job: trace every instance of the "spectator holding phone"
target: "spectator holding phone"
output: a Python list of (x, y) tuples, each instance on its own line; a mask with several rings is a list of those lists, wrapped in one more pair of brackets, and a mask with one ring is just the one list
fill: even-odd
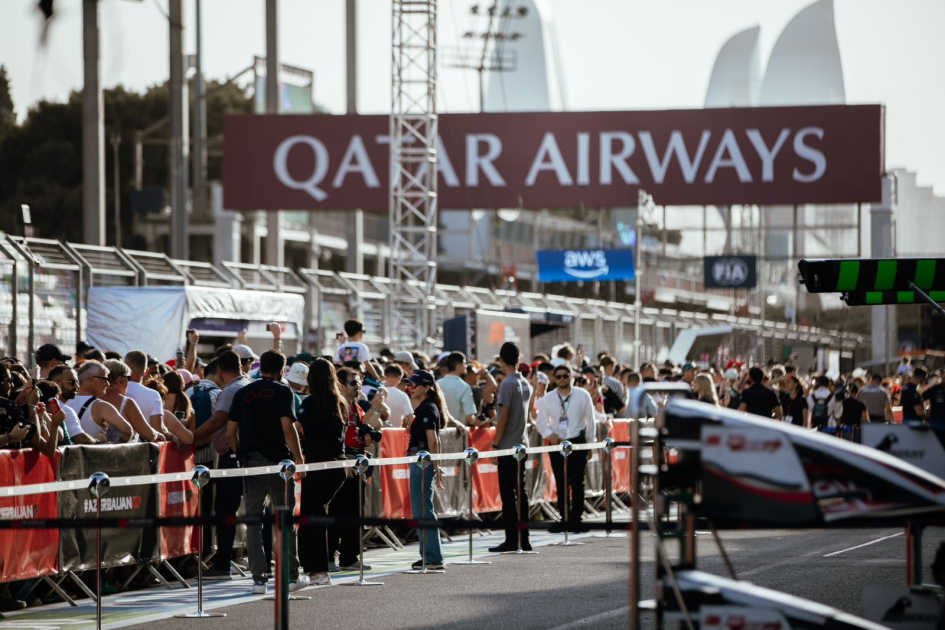
[(376, 372), (371, 362), (373, 357), (367, 345), (363, 343), (364, 329), (363, 323), (352, 318), (344, 323), (344, 329), (348, 340), (340, 345), (336, 354), (336, 362), (350, 368), (354, 363), (363, 364), (369, 376), (380, 383), (381, 375)]

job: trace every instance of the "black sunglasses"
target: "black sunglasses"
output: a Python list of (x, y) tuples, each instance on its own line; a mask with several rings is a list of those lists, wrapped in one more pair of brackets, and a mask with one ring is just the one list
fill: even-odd
[(353, 386), (362, 384), (360, 380), (352, 380), (346, 382), (346, 385)]
[(554, 376), (556, 380), (563, 379), (569, 379), (571, 375), (567, 374), (558, 374)]

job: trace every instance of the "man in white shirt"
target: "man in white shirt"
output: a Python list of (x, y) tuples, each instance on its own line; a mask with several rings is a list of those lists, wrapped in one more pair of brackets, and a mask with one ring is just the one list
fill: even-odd
[(125, 395), (135, 401), (142, 413), (146, 417), (153, 428), (162, 433), (169, 439), (173, 439), (172, 435), (164, 424), (164, 412), (162, 399), (158, 392), (141, 384), (144, 377), (148, 373), (148, 355), (141, 350), (132, 350), (125, 355), (124, 360), (131, 370), (131, 374)]
[(810, 422), (810, 428), (818, 429), (831, 426), (831, 420), (839, 416), (835, 397), (830, 388), (830, 379), (823, 375), (818, 377), (815, 382), (815, 387), (810, 393), (807, 399)]
[[(595, 439), (596, 431), (594, 405), (589, 393), (585, 389), (572, 387), (573, 372), (566, 364), (555, 367), (553, 375), (557, 387), (539, 400), (536, 426), (539, 433), (554, 446), (566, 439), (573, 444), (582, 444)], [(564, 459), (560, 452), (549, 453), (557, 490), (559, 512), (565, 517), (564, 498), (570, 489), (570, 499), (566, 523), (557, 524), (548, 531), (559, 532), (566, 530), (573, 532), (588, 531), (581, 523), (584, 506), (585, 469), (592, 452), (576, 451), (567, 458), (568, 490), (564, 485)]]
[(466, 371), (466, 356), (459, 351), (448, 354), (445, 360), (448, 373), (438, 380), (438, 385), (442, 393), (444, 401), (451, 416), (466, 426), (476, 426), (481, 424), (477, 419), (477, 412), (471, 387), (465, 382), (464, 378)]
[(409, 427), (413, 420), (414, 410), (409, 396), (398, 387), (405, 376), (403, 369), (397, 363), (386, 366), (384, 373), (384, 382), (388, 395), (387, 404), (390, 409), (390, 416), (388, 420), (391, 426), (396, 428)]
[(375, 370), (371, 362), (373, 357), (367, 345), (363, 343), (364, 329), (362, 322), (352, 319), (345, 322), (344, 327), (348, 340), (339, 347), (335, 357), (337, 363), (350, 367), (352, 363), (363, 364), (366, 371), (375, 381), (381, 381), (381, 376)]
[(48, 380), (57, 384), (61, 393), (59, 397), (60, 406), (66, 415), (65, 426), (72, 444), (81, 445), (96, 444), (96, 441), (82, 430), (76, 411), (65, 403), (75, 398), (79, 384), (78, 377), (75, 371), (67, 366), (57, 366), (50, 371)]

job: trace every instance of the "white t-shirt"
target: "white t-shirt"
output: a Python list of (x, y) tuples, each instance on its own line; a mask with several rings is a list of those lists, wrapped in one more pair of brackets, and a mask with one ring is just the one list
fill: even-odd
[(129, 381), (125, 395), (135, 401), (149, 425), (151, 416), (163, 416), (163, 403), (159, 393), (137, 382)]
[(555, 433), (560, 439), (572, 439), (578, 436), (584, 430), (586, 442), (593, 442), (596, 437), (596, 427), (594, 409), (594, 405), (589, 393), (584, 389), (572, 386), (568, 396), (563, 398), (557, 390), (549, 392), (538, 401), (538, 415), (536, 421), (536, 428), (543, 438), (546, 438)]
[(355, 341), (353, 342), (347, 342), (341, 345), (337, 351), (336, 358), (338, 362), (344, 364), (350, 362), (358, 362), (363, 363), (369, 361), (373, 358), (369, 349), (364, 343)]
[(66, 429), (71, 439), (84, 432), (80, 424), (76, 410), (60, 400), (60, 406), (66, 416), (65, 421)]
[[(88, 405), (83, 414), (79, 417), (79, 413), (92, 396), (76, 396), (65, 404), (67, 409), (71, 409), (77, 420), (80, 430), (88, 435), (97, 441), (104, 440), (105, 429), (94, 421), (93, 416), (93, 408), (96, 404), (100, 404), (103, 401), (97, 400)], [(72, 430), (69, 426), (70, 434), (72, 436)], [(68, 411), (66, 411), (68, 422)]]
[(402, 427), (404, 418), (414, 413), (410, 398), (402, 391), (396, 388), (386, 388), (388, 395), (387, 404), (390, 409), (390, 415), (389, 422), (394, 427)]

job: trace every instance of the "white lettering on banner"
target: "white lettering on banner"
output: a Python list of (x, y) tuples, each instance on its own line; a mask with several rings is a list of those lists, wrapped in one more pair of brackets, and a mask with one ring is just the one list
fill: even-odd
[[(599, 177), (601, 185), (612, 185), (612, 169), (616, 169), (626, 184), (640, 184), (638, 179), (626, 161), (633, 154), (636, 145), (633, 136), (626, 132), (601, 132), (600, 137), (600, 152)], [(613, 154), (613, 143), (616, 139), (622, 143), (622, 147), (619, 153)]]
[[(128, 496), (126, 497), (105, 497), (101, 499), (101, 511), (106, 512), (131, 510), (139, 508), (143, 499), (138, 496)], [(88, 514), (96, 512), (96, 499), (86, 499), (84, 503), (84, 511)]]
[[(472, 134), (466, 136), (466, 186), (479, 186), (479, 169), (483, 172), (491, 185), (495, 187), (504, 187), (506, 183), (492, 162), (502, 154), (502, 141), (493, 134)], [(484, 156), (479, 154), (479, 142), (484, 142), (487, 146), (487, 152)]]
[(759, 130), (757, 129), (750, 129), (745, 132), (762, 161), (762, 182), (770, 182), (774, 180), (773, 171), (773, 162), (790, 133), (788, 128), (782, 129), (776, 142), (773, 148), (769, 150)]
[(554, 171), (561, 186), (573, 186), (573, 180), (563, 158), (553, 132), (545, 132), (541, 145), (531, 166), (525, 182), (525, 186), (534, 186), (538, 174), (542, 171)]
[(354, 134), (344, 155), (340, 166), (332, 182), (333, 188), (339, 188), (343, 186), (345, 178), (348, 173), (360, 173), (365, 181), (365, 185), (370, 188), (379, 188), (380, 183), (369, 158), (364, 144), (360, 135)]
[(25, 505), (21, 506), (4, 507), (0, 508), (0, 520), (14, 520), (31, 519), (36, 518), (38, 510), (38, 505)]
[(794, 151), (800, 157), (811, 162), (814, 166), (814, 170), (811, 174), (807, 175), (802, 174), (799, 169), (795, 168), (793, 172), (793, 179), (803, 183), (810, 183), (819, 180), (824, 174), (826, 170), (826, 158), (822, 152), (804, 144), (804, 139), (809, 135), (814, 135), (822, 140), (824, 135), (823, 129), (816, 127), (807, 127), (798, 131), (794, 138)]
[(651, 133), (647, 131), (642, 131), (638, 134), (654, 181), (657, 185), (663, 183), (672, 155), (675, 153), (684, 177), (685, 182), (690, 184), (694, 182), (703, 155), (711, 135), (710, 131), (704, 130), (694, 159), (690, 160), (681, 131), (675, 130), (671, 133), (667, 148), (661, 160), (657, 154)]
[[(193, 496), (192, 491), (188, 490), (186, 491), (176, 491), (168, 493), (168, 505), (176, 505), (189, 502)], [(298, 490), (296, 494), (301, 494)]]
[(564, 257), (564, 270), (567, 274), (580, 279), (592, 279), (609, 273), (609, 268), (604, 251), (600, 250), (592, 250), (590, 251), (566, 251)]
[(498, 472), (498, 468), (496, 464), (481, 463), (477, 467), (481, 474), (490, 474)]
[(577, 185), (589, 185), (589, 158), (590, 134), (585, 132), (577, 133), (578, 149), (577, 180)]
[(526, 461), (525, 468), (528, 469), (532, 469), (537, 467), (539, 463), (537, 459), (530, 459)]
[[(707, 172), (705, 178), (705, 183), (713, 183), (717, 168), (724, 167), (734, 168), (739, 178), (742, 183), (748, 183), (752, 181), (751, 175), (736, 141), (734, 134), (731, 129), (726, 129), (723, 134), (722, 138)], [(723, 155), (727, 152), (729, 157), (723, 159)]]
[(616, 460), (620, 460), (627, 459), (628, 455), (628, 453), (624, 450), (618, 450), (614, 452), (613, 457)]
[[(295, 135), (284, 140), (278, 145), (273, 158), (273, 165), (276, 176), (283, 185), (296, 190), (303, 190), (318, 201), (325, 201), (329, 195), (318, 187), (327, 175), (329, 164), (329, 154), (324, 144), (316, 138), (303, 135)], [(312, 148), (315, 158), (313, 173), (307, 180), (302, 181), (294, 179), (288, 171), (288, 153), (298, 144), (303, 144)]]
[(409, 479), (409, 468), (397, 468), (392, 471), (392, 478), (396, 480)]
[[(437, 145), (437, 165), (438, 175), (442, 178), (444, 183), (449, 187), (457, 187), (461, 184), (443, 143), (442, 138), (438, 136)], [(416, 178), (422, 181), (427, 172), (427, 163), (423, 162), (417, 172)], [(389, 144), (389, 135), (387, 138)], [(393, 162), (391, 166), (393, 170)]]

